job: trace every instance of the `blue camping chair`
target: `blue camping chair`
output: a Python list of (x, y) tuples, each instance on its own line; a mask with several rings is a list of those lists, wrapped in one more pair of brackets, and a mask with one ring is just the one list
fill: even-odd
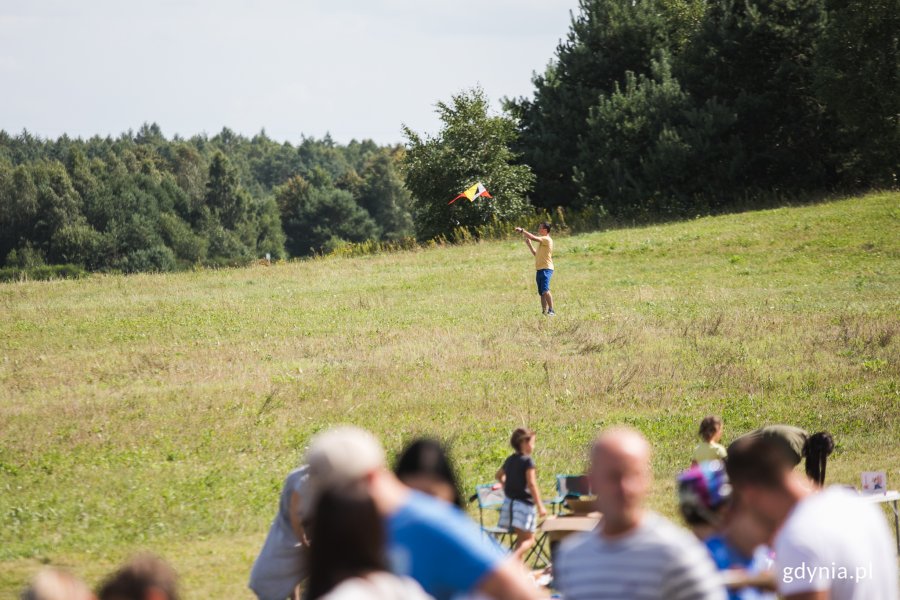
[[(476, 492), (469, 501), (477, 501), (479, 512), (479, 520), (482, 532), (493, 537), (502, 545), (511, 547), (513, 533), (511, 529), (500, 525), (500, 512), (505, 496), (502, 485), (498, 483), (476, 485)], [(485, 512), (489, 512), (487, 521), (494, 524), (486, 524)]]
[(588, 478), (584, 475), (557, 475), (556, 480), (557, 496), (548, 502), (553, 508), (555, 513), (558, 515), (566, 500), (570, 498), (578, 498), (591, 495), (590, 483)]

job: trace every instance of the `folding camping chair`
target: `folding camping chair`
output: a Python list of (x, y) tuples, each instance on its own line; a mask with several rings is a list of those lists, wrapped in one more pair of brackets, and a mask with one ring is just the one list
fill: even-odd
[(591, 495), (590, 483), (587, 477), (583, 475), (557, 475), (556, 480), (557, 496), (548, 502), (553, 508), (555, 514), (559, 514), (566, 500), (570, 498), (578, 498)]
[[(493, 537), (502, 545), (511, 547), (513, 533), (511, 529), (500, 525), (500, 512), (505, 496), (502, 485), (498, 483), (476, 485), (476, 492), (469, 501), (477, 501), (479, 512), (479, 520), (482, 532)], [(485, 511), (497, 514), (495, 519), (492, 514), (488, 519), (493, 525), (485, 525)]]
[[(508, 526), (504, 526), (500, 513), (505, 497), (501, 483), (476, 485), (476, 494), (471, 497), (470, 501), (477, 501), (479, 510), (479, 520), (482, 532), (493, 537), (502, 545), (511, 549), (514, 543), (514, 530)], [(550, 558), (546, 542), (546, 535), (539, 530), (536, 534), (536, 542), (525, 557), (526, 564), (533, 560), (534, 567), (549, 565)], [(498, 515), (495, 520), (492, 515), (488, 517), (487, 521), (492, 523), (496, 521), (496, 525), (486, 525), (485, 512), (494, 512)]]

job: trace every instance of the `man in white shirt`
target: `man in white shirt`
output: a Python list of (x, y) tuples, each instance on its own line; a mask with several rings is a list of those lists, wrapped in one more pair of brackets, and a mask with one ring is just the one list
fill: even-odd
[(651, 482), (649, 444), (640, 433), (631, 429), (617, 428), (602, 433), (595, 442), (591, 454), (590, 480), (597, 497), (597, 507), (604, 515), (596, 530), (570, 538), (564, 542), (554, 565), (555, 585), (567, 600), (615, 599), (622, 600), (726, 600), (725, 589), (706, 548), (690, 533), (643, 507)]
[(775, 537), (775, 575), (779, 594), (787, 600), (898, 600), (897, 558), (886, 522), (879, 510), (844, 488), (834, 487), (821, 491), (807, 478), (794, 471), (792, 462), (779, 445), (766, 438), (739, 440), (729, 448), (726, 469), (742, 510), (750, 511)]

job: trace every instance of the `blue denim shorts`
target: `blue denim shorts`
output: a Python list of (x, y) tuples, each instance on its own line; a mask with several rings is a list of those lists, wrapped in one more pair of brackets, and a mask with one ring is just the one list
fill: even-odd
[(536, 271), (536, 281), (539, 295), (542, 295), (550, 291), (550, 280), (553, 274), (553, 269), (542, 269)]

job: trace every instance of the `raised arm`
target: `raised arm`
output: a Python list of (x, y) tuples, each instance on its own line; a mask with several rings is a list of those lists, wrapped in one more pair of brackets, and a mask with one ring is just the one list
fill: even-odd
[(289, 518), (291, 527), (299, 543), (304, 546), (308, 546), (308, 541), (306, 535), (305, 529), (300, 518), (300, 494), (294, 490), (291, 494), (290, 499)]
[(539, 241), (541, 236), (537, 236), (521, 228), (519, 228), (520, 231), (527, 240), (534, 241)]
[(516, 559), (510, 558), (499, 565), (496, 569), (486, 576), (478, 586), (478, 591), (486, 596), (499, 600), (538, 600), (549, 597), (547, 593), (537, 588), (530, 579), (530, 576)]

